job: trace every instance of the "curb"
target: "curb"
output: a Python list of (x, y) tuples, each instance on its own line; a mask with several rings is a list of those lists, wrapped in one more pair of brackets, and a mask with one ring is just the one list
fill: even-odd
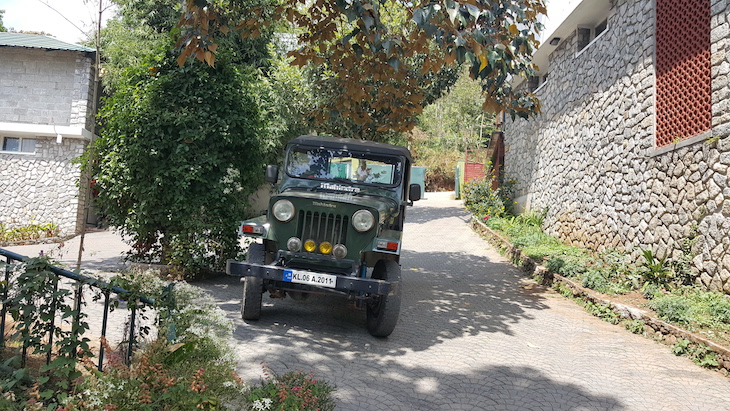
[(555, 273), (550, 273), (545, 266), (539, 264), (524, 254), (521, 250), (510, 243), (506, 238), (472, 217), (468, 222), (471, 227), (507, 256), (513, 263), (531, 276), (539, 276), (543, 278), (543, 285), (550, 285), (556, 281), (561, 282), (571, 289), (573, 295), (600, 305), (608, 306), (623, 318), (631, 320), (641, 320), (645, 322), (644, 334), (668, 345), (673, 345), (677, 338), (685, 339), (695, 343), (705, 345), (708, 349), (716, 354), (718, 365), (716, 370), (730, 372), (730, 348), (724, 346), (655, 317), (640, 308), (614, 302), (602, 295), (577, 283), (572, 280)]

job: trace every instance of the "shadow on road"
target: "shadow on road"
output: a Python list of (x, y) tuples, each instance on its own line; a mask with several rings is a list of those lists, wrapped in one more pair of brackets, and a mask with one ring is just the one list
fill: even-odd
[[(208, 290), (235, 323), (234, 341), (243, 359), (239, 372), (246, 379), (257, 380), (261, 374), (260, 364), (264, 362), (276, 372), (294, 369), (311, 370), (337, 385), (338, 410), (547, 409), (592, 409), (611, 410), (624, 408), (618, 399), (595, 394), (576, 385), (556, 380), (536, 367), (508, 366), (510, 350), (502, 351), (495, 347), (497, 357), (491, 358), (468, 343), (488, 340), (494, 336), (512, 336), (514, 325), (534, 319), (536, 311), (547, 309), (545, 298), (538, 285), (526, 290), (523, 274), (509, 264), (466, 252), (421, 251), (403, 250), (401, 261), (403, 268), (403, 299), (399, 324), (388, 339), (378, 339), (369, 335), (365, 327), (365, 313), (340, 297), (313, 295), (304, 301), (294, 301), (289, 298), (274, 300), (265, 295), (261, 318), (253, 323), (240, 320), (240, 302), (242, 287), (237, 278), (223, 276), (196, 285)], [(431, 207), (424, 204), (409, 210), (408, 226), (423, 225), (442, 219), (450, 219), (462, 228), (470, 216), (460, 207)], [(432, 244), (427, 249), (459, 249), (453, 246), (441, 248)]]

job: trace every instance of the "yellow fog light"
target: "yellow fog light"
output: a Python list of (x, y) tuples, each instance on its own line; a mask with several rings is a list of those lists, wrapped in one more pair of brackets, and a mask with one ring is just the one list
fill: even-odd
[(333, 248), (332, 244), (326, 241), (324, 241), (324, 242), (320, 244), (319, 249), (321, 253), (326, 255), (331, 253)]
[(304, 244), (304, 247), (305, 251), (310, 252), (316, 251), (315, 250), (317, 246), (316, 243), (312, 240), (306, 240)]

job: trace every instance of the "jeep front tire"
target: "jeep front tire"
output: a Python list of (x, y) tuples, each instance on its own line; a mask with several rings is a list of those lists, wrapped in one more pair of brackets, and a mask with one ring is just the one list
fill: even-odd
[(401, 269), (397, 262), (390, 260), (380, 260), (376, 264), (373, 270), (372, 278), (387, 281), (394, 285), (396, 289), (388, 295), (383, 295), (376, 297), (367, 304), (367, 328), (371, 335), (378, 337), (387, 337), (392, 333), (398, 320), (401, 300), (400, 282), (401, 278)]
[[(244, 280), (243, 292), (241, 306), (241, 313), (243, 320), (259, 320), (261, 313), (262, 300), (263, 292), (263, 279), (256, 277), (246, 276)], [(263, 244), (254, 243), (249, 246), (246, 262), (258, 264), (265, 264), (266, 254), (265, 248)]]

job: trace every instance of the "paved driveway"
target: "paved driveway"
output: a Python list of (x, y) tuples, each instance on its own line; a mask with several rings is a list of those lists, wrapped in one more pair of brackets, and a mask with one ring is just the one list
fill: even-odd
[(339, 298), (312, 296), (306, 301), (265, 299), (261, 320), (247, 323), (240, 319), (239, 308), (242, 287), (235, 278), (221, 277), (202, 284), (237, 323), (233, 341), (241, 357), (239, 372), (247, 380), (258, 381), (263, 363), (280, 373), (293, 369), (309, 371), (336, 384), (339, 410), (730, 410), (730, 381), (717, 373), (699, 368), (686, 358), (676, 357), (666, 347), (594, 318), (575, 304), (530, 281), (470, 230), (461, 203), (441, 194), (430, 194), (409, 211), (402, 258), (404, 297), (399, 325), (389, 339), (373, 339), (365, 329), (365, 314)]

